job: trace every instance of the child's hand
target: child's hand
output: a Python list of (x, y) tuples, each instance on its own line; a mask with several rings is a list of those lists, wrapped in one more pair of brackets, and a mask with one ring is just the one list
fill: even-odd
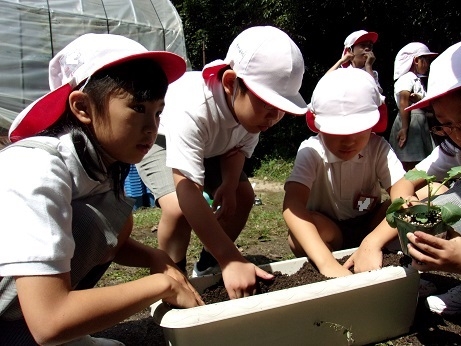
[(422, 96), (416, 93), (411, 93), (409, 97), (409, 101), (412, 103), (414, 103), (419, 102), (422, 98)]
[(367, 244), (362, 242), (360, 246), (349, 258), (344, 264), (344, 267), (349, 269), (353, 267), (354, 269), (354, 273), (366, 272), (367, 271), (380, 269), (382, 266), (383, 255), (381, 249), (376, 247), (367, 246)]
[(179, 281), (168, 275), (165, 275), (165, 279), (169, 287), (170, 287), (168, 295), (162, 299), (162, 301), (173, 306), (181, 308), (189, 308), (198, 306), (205, 305), (205, 304), (196, 290), (192, 286), (185, 277)]
[(224, 283), (230, 299), (242, 298), (256, 294), (257, 290), (257, 277), (267, 280), (274, 278), (272, 274), (266, 272), (252, 263), (248, 262), (232, 261), (222, 269), (222, 274)]
[(370, 66), (374, 63), (376, 59), (374, 54), (373, 51), (369, 51), (369, 52), (364, 53), (365, 58), (366, 56), (366, 60), (365, 64)]
[(407, 129), (406, 129), (403, 128), (399, 130), (397, 134), (397, 141), (400, 148), (402, 148), (405, 144), (407, 140)]
[(345, 63), (354, 59), (354, 54), (352, 52), (348, 51), (347, 51), (341, 59), (340, 62), (341, 65)]
[(162, 273), (174, 279), (177, 283), (181, 285), (183, 289), (187, 290), (194, 295), (195, 299), (199, 305), (204, 305), (204, 304), (199, 294), (189, 281), (184, 275), (178, 268), (168, 255), (163, 251), (155, 248), (155, 255), (152, 259), (151, 269), (150, 267), (151, 274), (156, 273)]
[(461, 237), (458, 235), (448, 240), (419, 231), (412, 233), (406, 233), (409, 241), (408, 248), (410, 256), (413, 258), (412, 265), (415, 269), (422, 271), (445, 271), (457, 273), (461, 273)]
[(217, 219), (223, 218), (227, 218), (231, 217), (235, 214), (237, 206), (236, 194), (236, 190), (232, 188), (226, 187), (223, 183), (216, 191), (214, 195), (213, 206), (213, 211), (215, 212)]
[(331, 278), (338, 277), (348, 276), (353, 274), (352, 272), (343, 266), (340, 265), (338, 261), (337, 263), (336, 261), (337, 265), (324, 267), (321, 272), (324, 276)]

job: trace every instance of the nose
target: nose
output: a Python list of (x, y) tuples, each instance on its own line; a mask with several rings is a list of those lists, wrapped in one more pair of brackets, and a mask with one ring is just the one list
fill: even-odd
[(146, 133), (153, 134), (157, 134), (160, 120), (160, 117), (156, 116), (157, 115), (154, 115), (146, 117), (147, 119), (144, 125), (144, 130)]
[(284, 116), (285, 112), (276, 108), (271, 108), (273, 109), (267, 109), (267, 113), (269, 118), (273, 118), (275, 119), (282, 118)]

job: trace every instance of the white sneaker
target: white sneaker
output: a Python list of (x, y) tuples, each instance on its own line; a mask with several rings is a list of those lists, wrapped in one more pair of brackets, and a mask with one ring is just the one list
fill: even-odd
[(461, 284), (452, 288), (445, 293), (438, 295), (430, 296), (426, 298), (426, 306), (432, 311), (438, 314), (443, 315), (452, 315), (461, 314)]
[(116, 340), (103, 338), (99, 338), (91, 337), (90, 335), (86, 335), (86, 336), (71, 341), (67, 343), (62, 344), (61, 346), (124, 346), (126, 345), (121, 342)]
[(214, 266), (209, 267), (202, 271), (198, 270), (197, 265), (197, 261), (194, 265), (192, 272), (192, 278), (206, 276), (204, 275), (209, 275), (216, 274), (221, 272), (221, 269), (218, 264)]
[(437, 291), (437, 288), (434, 283), (431, 282), (427, 280), (421, 279), (420, 278), (419, 288), (418, 293), (419, 291), (419, 298), (425, 298), (433, 294)]

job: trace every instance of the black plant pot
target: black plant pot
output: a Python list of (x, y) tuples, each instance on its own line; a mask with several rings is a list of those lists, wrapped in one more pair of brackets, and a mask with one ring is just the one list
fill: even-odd
[(438, 237), (445, 238), (447, 233), (452, 227), (445, 223), (440, 219), (438, 222), (428, 225), (417, 223), (411, 223), (406, 221), (402, 219), (402, 215), (411, 215), (424, 213), (427, 209), (427, 205), (415, 205), (398, 211), (394, 213), (395, 221), (398, 232), (399, 239), (402, 251), (405, 255), (410, 256), (407, 248), (408, 242), (407, 233), (413, 233), (416, 231), (421, 231), (433, 235), (437, 235)]

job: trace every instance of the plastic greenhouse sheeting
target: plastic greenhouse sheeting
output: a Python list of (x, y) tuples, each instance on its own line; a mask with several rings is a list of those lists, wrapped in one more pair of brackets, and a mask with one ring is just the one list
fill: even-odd
[(69, 42), (84, 33), (108, 33), (126, 36), (140, 43), (150, 50), (165, 50), (173, 52), (187, 59), (182, 22), (173, 4), (167, 0), (0, 0), (0, 128), (8, 129), (18, 113), (33, 101), (49, 91), (48, 80), (48, 64), (50, 59)]

